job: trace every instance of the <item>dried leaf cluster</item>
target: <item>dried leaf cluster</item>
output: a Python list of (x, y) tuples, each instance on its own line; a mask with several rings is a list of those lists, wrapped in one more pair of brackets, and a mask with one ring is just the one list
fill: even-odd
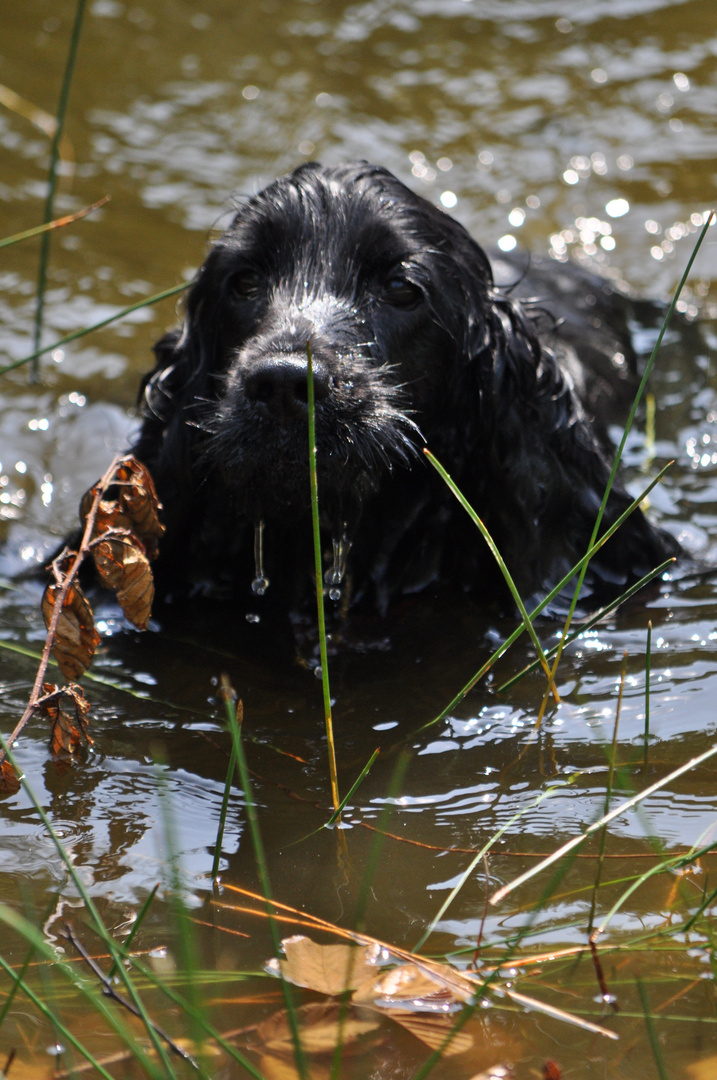
[[(148, 627), (155, 587), (149, 561), (156, 558), (164, 528), (159, 520), (160, 505), (151, 475), (145, 466), (130, 455), (115, 460), (100, 481), (83, 496), (79, 511), (84, 531), (77, 551), (65, 548), (52, 563), (53, 581), (47, 586), (41, 605), (47, 631), (45, 647), (28, 706), (8, 742), (12, 744), (33, 714), (46, 715), (51, 725), (50, 743), (53, 754), (62, 761), (73, 760), (84, 745), (93, 745), (89, 732), (89, 703), (77, 683), (89, 666), (100, 641), (91, 607), (78, 582), (78, 570), (87, 557), (93, 561), (100, 583), (114, 592), (126, 618), (140, 631)], [(9, 761), (0, 753), (0, 795), (17, 792), (20, 783)], [(43, 681), (51, 653), (68, 683), (63, 687)]]

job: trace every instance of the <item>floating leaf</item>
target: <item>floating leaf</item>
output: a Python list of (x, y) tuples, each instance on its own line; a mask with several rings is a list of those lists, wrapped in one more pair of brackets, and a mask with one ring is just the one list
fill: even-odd
[(0, 795), (11, 795), (16, 793), (20, 788), (20, 781), (13, 767), (7, 759), (4, 759), (0, 765)]
[(339, 995), (349, 989), (355, 989), (373, 981), (377, 975), (376, 966), (368, 962), (374, 951), (371, 946), (331, 945), (321, 945), (302, 935), (296, 935), (281, 941), (286, 958), (278, 963), (282, 974), (289, 982), (331, 996)]
[[(74, 682), (80, 678), (89, 665), (101, 638), (95, 629), (92, 611), (80, 588), (73, 584), (67, 591), (57, 626), (57, 630), (51, 650), (65, 678)], [(56, 584), (50, 584), (45, 591), (42, 602), (42, 611), (46, 626), (49, 628), (55, 606), (61, 587)]]
[[(381, 1021), (377, 1015), (367, 1015), (353, 1011), (348, 1014), (338, 1005), (330, 1003), (309, 1003), (296, 1010), (302, 1048), (308, 1054), (332, 1054), (338, 1045), (346, 1046), (379, 1027)], [(255, 1031), (263, 1045), (262, 1049), (272, 1055), (294, 1057), (294, 1044), (291, 1030), (286, 1013), (282, 1010), (261, 1023)]]
[(80, 687), (75, 685), (65, 686), (62, 690), (51, 684), (45, 684), (43, 688), (45, 694), (54, 696), (42, 703), (42, 710), (51, 720), (51, 750), (56, 757), (75, 757), (82, 744), (94, 745), (88, 730), (88, 718), (90, 703), (85, 697)]
[(92, 553), (98, 572), (103, 583), (116, 592), (117, 599), (127, 619), (140, 630), (145, 630), (148, 626), (154, 595), (154, 583), (148, 559), (144, 552), (129, 540), (112, 539), (99, 542), (93, 546)]

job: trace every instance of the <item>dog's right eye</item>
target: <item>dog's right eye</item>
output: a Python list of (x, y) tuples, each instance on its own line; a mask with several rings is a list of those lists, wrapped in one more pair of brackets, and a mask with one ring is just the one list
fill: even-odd
[(421, 289), (402, 275), (396, 275), (387, 282), (383, 291), (384, 298), (394, 307), (408, 309), (417, 305), (422, 297)]
[(246, 268), (237, 272), (230, 277), (228, 284), (230, 290), (235, 297), (242, 299), (251, 299), (257, 296), (261, 289), (261, 277), (257, 270)]

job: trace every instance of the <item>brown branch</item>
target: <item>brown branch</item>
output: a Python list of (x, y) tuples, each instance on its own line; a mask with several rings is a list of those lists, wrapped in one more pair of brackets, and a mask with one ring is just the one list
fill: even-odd
[[(60, 571), (58, 564), (70, 554), (66, 547), (52, 563), (53, 574), (59, 587), (55, 601), (43, 651), (33, 687), (28, 704), (20, 720), (7, 740), (7, 746), (11, 747), (33, 715), (45, 696), (42, 692), (47, 669), (59, 622), (68, 592), (79, 570), (81, 564), (89, 551), (93, 532), (100, 502), (106, 490), (111, 484), (115, 473), (124, 456), (116, 456), (97, 485), (90, 510), (87, 516), (79, 549), (66, 573)], [(5, 752), (0, 748), (0, 766), (5, 758)]]

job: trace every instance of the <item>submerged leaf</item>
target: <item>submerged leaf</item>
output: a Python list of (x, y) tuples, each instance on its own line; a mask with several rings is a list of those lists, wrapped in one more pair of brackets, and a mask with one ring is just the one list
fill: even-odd
[(321, 945), (302, 935), (296, 935), (281, 941), (287, 959), (280, 961), (279, 966), (284, 978), (296, 985), (302, 986), (314, 991), (336, 997), (348, 989), (355, 989), (376, 979), (376, 966), (368, 962), (371, 946), (333, 945)]
[(0, 765), (0, 795), (11, 795), (16, 793), (20, 788), (20, 781), (13, 767), (7, 759), (4, 759)]
[(464, 1053), (471, 1049), (474, 1043), (472, 1035), (465, 1031), (459, 1031), (445, 1047), (444, 1045), (455, 1021), (448, 1016), (432, 1016), (397, 1010), (391, 1010), (390, 1017), (434, 1051), (441, 1049), (443, 1056), (452, 1056)]
[(140, 630), (145, 630), (148, 626), (154, 595), (154, 583), (148, 559), (144, 552), (128, 540), (120, 539), (102, 540), (92, 548), (92, 552), (99, 575), (103, 583), (116, 592), (117, 599), (127, 619)]
[[(57, 630), (52, 647), (52, 653), (65, 677), (74, 682), (80, 678), (89, 665), (101, 638), (95, 628), (92, 611), (80, 588), (73, 584), (67, 591), (57, 626)], [(57, 598), (60, 592), (60, 585), (50, 584), (45, 591), (42, 602), (42, 611), (46, 626), (49, 628)]]
[[(332, 1053), (338, 1045), (345, 1046), (376, 1029), (381, 1024), (378, 1015), (358, 1014), (355, 1010), (346, 1014), (340, 1006), (329, 1002), (304, 1005), (296, 1010), (302, 1048), (306, 1054)], [(294, 1045), (291, 1028), (286, 1013), (282, 1010), (261, 1023), (255, 1031), (262, 1044), (265, 1052), (294, 1058)]]

